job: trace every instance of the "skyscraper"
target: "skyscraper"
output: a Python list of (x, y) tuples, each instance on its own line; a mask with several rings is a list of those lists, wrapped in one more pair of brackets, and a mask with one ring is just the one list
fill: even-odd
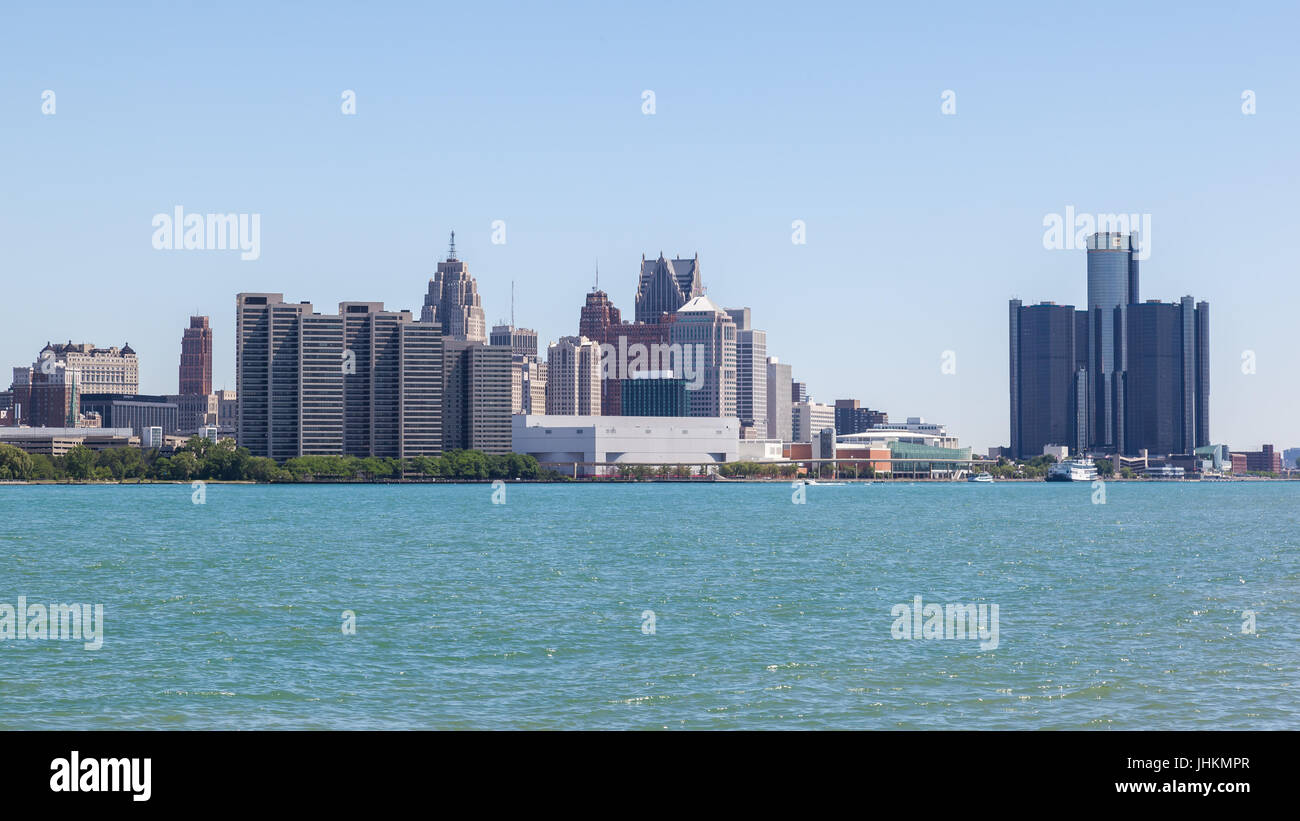
[(1126, 343), (1126, 318), (1128, 306), (1138, 301), (1139, 238), (1137, 232), (1127, 234), (1104, 232), (1093, 234), (1087, 241), (1087, 289), (1089, 320), (1088, 393), (1089, 445), (1097, 450), (1112, 451), (1119, 449), (1124, 439), (1124, 387), (1123, 374), (1127, 366)]
[(444, 450), (474, 449), (487, 453), (508, 453), (511, 448), (511, 373), (512, 353), (510, 348), (462, 340), (444, 340), (444, 359), (442, 441)]
[(1154, 300), (1130, 306), (1128, 312), (1128, 368), (1126, 372), (1126, 438), (1123, 444), (1123, 453), (1135, 455), (1146, 449), (1151, 454), (1191, 454), (1198, 447), (1210, 444), (1208, 432), (1208, 302), (1194, 304), (1191, 296), (1185, 296), (1177, 303), (1164, 303)]
[(474, 341), (486, 344), (488, 340), (485, 316), (475, 280), (469, 273), (465, 264), (456, 257), (454, 235), (452, 231), (448, 258), (443, 262), (438, 262), (435, 277), (430, 280), (421, 315), (421, 322), (438, 322), (443, 329), (443, 337), (450, 340)]
[(769, 357), (767, 361), (767, 437), (773, 439), (780, 439), (785, 442), (793, 442), (792, 396), (792, 365), (779, 362), (778, 357)]
[(671, 345), (681, 345), (683, 363), (691, 363), (694, 375), (684, 367), (681, 376), (687, 379), (689, 415), (704, 417), (736, 417), (736, 327), (730, 316), (719, 308), (707, 296), (699, 295), (678, 308), (669, 331)]
[(1087, 407), (1086, 372), (1080, 367), (1087, 350), (1087, 336), (1078, 337), (1080, 329), (1086, 332), (1088, 324), (1077, 321), (1080, 313), (1071, 306), (1045, 302), (1027, 307), (1014, 298), (1010, 303), (1011, 454), (1016, 458), (1027, 459), (1042, 455), (1045, 445), (1065, 445), (1075, 454), (1087, 451)]
[(61, 363), (77, 373), (77, 390), (86, 393), (139, 394), (139, 373), (137, 355), (128, 343), (121, 347), (99, 348), (89, 343), (74, 343), (70, 341), (65, 344), (47, 344), (41, 351), (34, 366), (35, 371), (43, 371), (42, 363), (51, 363), (43, 368), (48, 372), (53, 363)]
[(208, 316), (190, 316), (190, 326), (184, 330), (181, 345), (181, 352), (179, 368), (179, 395), (210, 395), (212, 391), (212, 373), (213, 337)]
[(546, 415), (575, 415), (592, 416), (601, 415), (601, 350), (596, 342), (585, 337), (564, 337), (548, 345), (546, 387)]
[(676, 315), (659, 316), (652, 322), (622, 323), (620, 310), (613, 305), (605, 291), (594, 288), (588, 293), (580, 315), (579, 335), (594, 341), (604, 348), (602, 355), (609, 359), (602, 362), (601, 415), (610, 416), (622, 415), (621, 398), (621, 381), (643, 370), (667, 369), (672, 366), (652, 361), (649, 356), (639, 359), (628, 354), (640, 345), (647, 353), (665, 348), (669, 343), (669, 325)]
[(737, 416), (741, 422), (742, 438), (748, 427), (751, 438), (767, 438), (767, 373), (766, 332), (752, 327), (750, 308), (733, 308), (726, 311), (736, 325), (737, 371)]
[(535, 357), (539, 356), (538, 335), (535, 330), (526, 328), (518, 328), (512, 325), (501, 324), (493, 327), (490, 336), (490, 344), (496, 346), (505, 346), (511, 348), (513, 354)]
[(704, 294), (697, 253), (694, 259), (666, 259), (661, 252), (656, 260), (647, 260), (643, 254), (641, 270), (635, 301), (635, 318), (637, 322), (657, 323), (662, 315), (674, 313), (690, 300)]

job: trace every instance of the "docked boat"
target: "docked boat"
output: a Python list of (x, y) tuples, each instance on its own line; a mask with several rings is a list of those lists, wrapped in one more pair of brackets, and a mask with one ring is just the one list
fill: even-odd
[(1091, 482), (1098, 478), (1096, 466), (1090, 459), (1073, 459), (1050, 465), (1046, 478), (1049, 481), (1076, 481)]
[(975, 473), (968, 476), (966, 481), (976, 483), (993, 483), (993, 478), (990, 473), (983, 472)]

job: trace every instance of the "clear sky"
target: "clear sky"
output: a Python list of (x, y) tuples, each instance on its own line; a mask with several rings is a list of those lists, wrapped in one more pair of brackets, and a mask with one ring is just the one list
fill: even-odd
[[(416, 311), (451, 229), (481, 293), (489, 324), (509, 317), (511, 280), (516, 281), (516, 319), (546, 340), (573, 333), (598, 260), (601, 286), (630, 317), (641, 254), (698, 255), (709, 296), (724, 306), (749, 306), (770, 347), (821, 402), (852, 396), (891, 415), (940, 421), (978, 451), (1008, 442), (1008, 298), (1084, 304), (1085, 252), (1043, 248), (1044, 216), (1061, 212), (1150, 214), (1152, 257), (1142, 265), (1143, 298), (1192, 296), (1211, 302), (1211, 437), (1239, 449), (1299, 446), (1297, 186), (1300, 163), (1300, 15), (1293, 4), (835, 4), (572, 3), (344, 4), (342, 3), (6, 4), (0, 34), (0, 366), (29, 364), (47, 340), (133, 345), (141, 358), (141, 392), (175, 392), (181, 332), (192, 312), (210, 315), (216, 332), (215, 387), (234, 387), (234, 294), (274, 290), (332, 313), (340, 300), (376, 300)], [(152, 217), (174, 210), (261, 214), (261, 257), (243, 262), (237, 252), (154, 250)], [(791, 243), (793, 220), (806, 222), (806, 245)], [(356, 92), (356, 115), (341, 113), (341, 93)], [(506, 221), (506, 244), (492, 244), (492, 221)], [(956, 114), (941, 113), (943, 91), (956, 92)], [(1256, 114), (1243, 114), (1242, 91), (1254, 91)], [(956, 373), (941, 372), (943, 351), (955, 352)], [(44, 90), (55, 92), (55, 113), (41, 113)], [(643, 90), (655, 92), (655, 114), (643, 114)], [(1254, 352), (1255, 374), (1241, 372), (1246, 350)]]

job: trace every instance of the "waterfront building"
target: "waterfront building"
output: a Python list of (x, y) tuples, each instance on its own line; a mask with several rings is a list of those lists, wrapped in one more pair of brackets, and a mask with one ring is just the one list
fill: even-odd
[(813, 442), (820, 432), (828, 428), (833, 430), (835, 425), (835, 409), (831, 406), (809, 401), (793, 402), (791, 408), (792, 419), (793, 441), (800, 442)]
[(547, 415), (601, 415), (601, 350), (599, 344), (592, 340), (581, 337), (564, 337), (549, 344), (547, 354), (546, 409)]
[[(669, 339), (672, 346), (681, 346), (684, 361), (682, 375), (692, 387), (688, 392), (689, 416), (736, 418), (736, 327), (730, 316), (719, 308), (705, 295), (692, 298), (678, 309), (670, 326)], [(689, 351), (690, 367), (685, 366)]]
[(158, 449), (163, 446), (164, 438), (164, 431), (162, 427), (158, 426), (150, 426), (142, 429), (140, 436), (141, 442), (141, 448), (146, 450), (153, 449)]
[(440, 323), (443, 336), (446, 340), (469, 341), (488, 344), (486, 321), (475, 279), (470, 275), (464, 262), (459, 260), (456, 255), (453, 231), (447, 260), (438, 263), (435, 276), (430, 280), (420, 319), (424, 323)]
[(177, 427), (175, 431), (167, 431), (167, 433), (191, 434), (208, 425), (215, 425), (219, 424), (220, 400), (217, 394), (174, 394), (165, 396), (167, 401), (177, 406)]
[(791, 395), (792, 377), (792, 368), (790, 364), (780, 362), (777, 357), (768, 357), (767, 362), (767, 430), (769, 438), (780, 439), (784, 442), (794, 442)]
[(183, 395), (211, 395), (212, 389), (213, 333), (207, 316), (190, 316), (190, 326), (183, 331), (179, 369), (179, 381), (178, 394)]
[(1139, 300), (1139, 238), (1137, 233), (1102, 232), (1091, 235), (1087, 240), (1088, 358), (1087, 418), (1090, 422), (1089, 447), (1106, 452), (1124, 451), (1124, 373), (1127, 368), (1127, 308)]
[(647, 260), (643, 254), (640, 277), (635, 299), (635, 319), (637, 323), (657, 324), (664, 314), (673, 314), (689, 301), (704, 294), (700, 271), (698, 254), (692, 259), (666, 259), (661, 252), (656, 260)]
[(1191, 454), (1200, 446), (1210, 444), (1208, 426), (1209, 375), (1208, 366), (1208, 304), (1204, 302), (1194, 305), (1192, 297), (1187, 296), (1175, 303), (1164, 303), (1154, 300), (1127, 306), (1127, 361), (1122, 452), (1131, 455), (1143, 450), (1156, 454)]
[(1231, 465), (1234, 473), (1257, 472), (1279, 473), (1283, 467), (1281, 455), (1276, 453), (1272, 444), (1264, 444), (1259, 451), (1232, 451), (1231, 456)]
[(81, 445), (95, 451), (125, 447), (139, 443), (131, 429), (68, 427), (0, 427), (0, 443), (11, 445), (30, 453), (51, 456), (65, 456), (72, 448)]
[(1046, 302), (1025, 307), (1019, 299), (1010, 300), (1011, 450), (1016, 459), (1032, 458), (1042, 454), (1044, 445), (1056, 444), (1068, 445), (1077, 452), (1086, 452), (1088, 444), (1086, 360), (1088, 347), (1086, 312), (1076, 311), (1073, 306)]
[(576, 476), (605, 476), (615, 474), (618, 465), (631, 464), (709, 466), (737, 460), (739, 445), (739, 422), (734, 418), (679, 417), (528, 416), (513, 416), (512, 443), (515, 452), (534, 456), (542, 465)]

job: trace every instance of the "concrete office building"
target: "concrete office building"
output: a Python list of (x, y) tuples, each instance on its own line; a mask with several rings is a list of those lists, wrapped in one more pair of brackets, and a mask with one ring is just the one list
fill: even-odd
[(178, 422), (179, 408), (168, 396), (135, 394), (97, 394), (83, 393), (80, 398), (81, 414), (98, 414), (101, 420), (101, 426), (107, 428), (130, 428), (135, 436), (141, 436), (147, 427), (162, 427), (164, 434), (176, 434), (179, 429)]
[(684, 367), (680, 375), (688, 381), (688, 406), (690, 416), (736, 418), (736, 327), (730, 316), (719, 308), (705, 295), (692, 298), (678, 309), (670, 326), (670, 345), (681, 346), (684, 362), (688, 357), (693, 370)]
[(183, 395), (212, 395), (213, 335), (208, 316), (190, 316), (190, 326), (184, 330), (181, 345), (178, 394)]
[(778, 438), (785, 442), (794, 442), (791, 395), (792, 385), (792, 365), (779, 362), (778, 357), (769, 357), (767, 361), (767, 429), (769, 438)]
[(42, 359), (39, 368), (31, 369), (28, 373), (29, 383), (15, 388), (16, 395), (26, 400), (26, 409), (22, 412), (21, 423), (35, 427), (77, 427), (80, 423), (80, 387), (81, 375), (79, 369), (69, 366), (66, 362)]
[(444, 450), (473, 449), (488, 453), (505, 453), (511, 450), (511, 373), (512, 353), (510, 348), (469, 341), (444, 339), (444, 366), (442, 434)]
[(835, 422), (835, 410), (833, 406), (808, 401), (792, 403), (791, 407), (794, 442), (812, 442), (819, 433), (825, 429), (833, 429)]
[(635, 318), (638, 323), (657, 324), (664, 314), (673, 314), (691, 299), (701, 296), (704, 292), (700, 271), (698, 254), (692, 259), (666, 259), (661, 252), (656, 260), (647, 260), (643, 254), (640, 276), (635, 299)]
[(766, 332), (752, 327), (750, 308), (726, 309), (736, 326), (737, 370), (737, 418), (741, 420), (742, 431), (750, 435), (741, 438), (763, 439), (767, 437), (767, 371)]
[(577, 476), (603, 476), (613, 474), (621, 464), (683, 465), (716, 465), (737, 460), (739, 443), (739, 423), (735, 418), (673, 417), (533, 416), (514, 416), (512, 438), (514, 451), (534, 456), (543, 465)]
[(547, 358), (546, 408), (547, 415), (600, 415), (601, 405), (601, 351), (598, 343), (585, 337), (564, 337), (548, 345)]
[(809, 394), (807, 388), (807, 384), (803, 382), (792, 381), (791, 386), (791, 402), (796, 403), (809, 401)]
[(220, 433), (224, 436), (233, 436), (237, 433), (238, 423), (238, 403), (236, 390), (231, 389), (217, 390), (218, 410), (217, 423)]
[(539, 355), (538, 342), (538, 336), (536, 330), (525, 328), (517, 328), (512, 325), (497, 325), (492, 328), (490, 339), (490, 344), (494, 346), (502, 346), (509, 347), (515, 355), (529, 356), (535, 358)]
[(51, 456), (63, 456), (74, 447), (81, 445), (96, 451), (130, 446), (139, 442), (130, 429), (67, 427), (0, 427), (0, 443), (11, 445), (30, 453)]
[(435, 275), (430, 281), (422, 310), (420, 321), (424, 323), (440, 323), (443, 336), (447, 340), (469, 341), (487, 344), (488, 340), (485, 316), (475, 279), (470, 275), (465, 264), (456, 257), (454, 235), (453, 231), (447, 260), (438, 263)]
[(199, 394), (174, 394), (165, 396), (167, 401), (177, 406), (177, 430), (166, 432), (186, 434), (196, 433), (206, 426), (219, 424), (220, 401), (217, 394)]
[(660, 370), (673, 368), (671, 363), (653, 362), (648, 355), (643, 362), (630, 354), (639, 347), (647, 352), (662, 350), (669, 344), (670, 323), (676, 316), (672, 314), (662, 315), (653, 323), (630, 323), (622, 321), (619, 309), (613, 305), (606, 293), (595, 287), (587, 296), (580, 314), (579, 334), (602, 345), (601, 415), (614, 416), (621, 415), (621, 380), (628, 378), (643, 370)]

